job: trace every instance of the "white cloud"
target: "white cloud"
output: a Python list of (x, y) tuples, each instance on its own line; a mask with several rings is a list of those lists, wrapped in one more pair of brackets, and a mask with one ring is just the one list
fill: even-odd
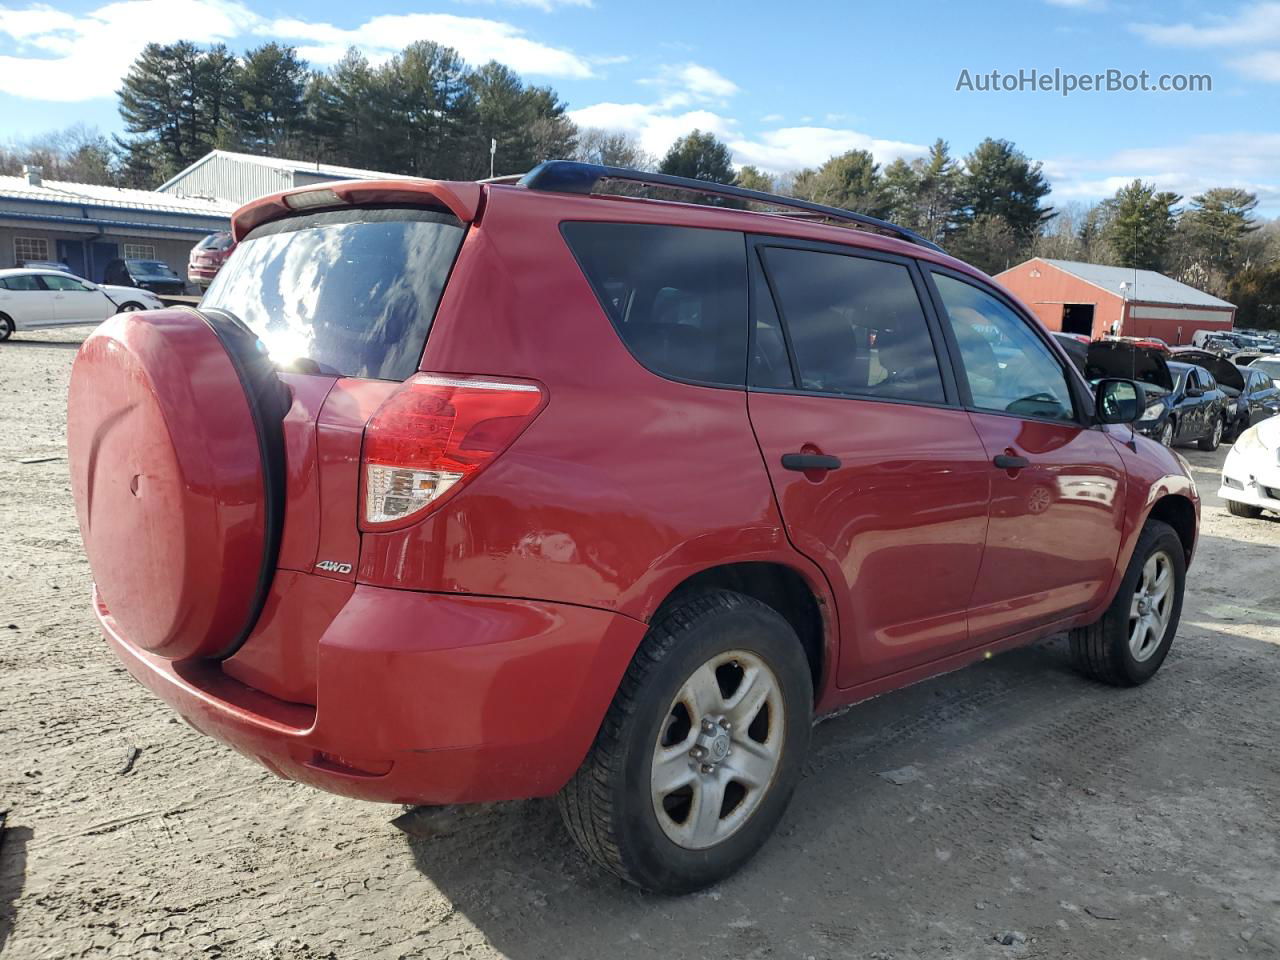
[(1232, 16), (1215, 15), (1207, 16), (1199, 23), (1184, 22), (1173, 24), (1136, 23), (1129, 26), (1131, 30), (1156, 45), (1197, 49), (1246, 48), (1264, 48), (1256, 52), (1233, 57), (1227, 61), (1229, 65), (1247, 77), (1267, 83), (1280, 83), (1280, 2), (1265, 2), (1242, 7)]
[(1214, 15), (1206, 16), (1201, 23), (1184, 22), (1170, 25), (1147, 23), (1130, 24), (1130, 29), (1157, 45), (1196, 48), (1235, 46), (1252, 46), (1280, 42), (1280, 2), (1268, 2), (1244, 6), (1232, 16)]
[(537, 9), (546, 12), (550, 12), (559, 7), (570, 7), (589, 8), (593, 7), (593, 0), (457, 0), (457, 2), (470, 5), (504, 5)]
[(353, 45), (375, 61), (383, 60), (413, 41), (428, 39), (455, 48), (468, 61), (478, 64), (494, 58), (525, 75), (578, 78), (592, 76), (591, 62), (569, 50), (534, 41), (519, 28), (497, 20), (441, 14), (378, 15), (351, 29), (299, 18), (264, 19), (238, 0), (117, 0), (83, 14), (73, 14), (41, 3), (20, 10), (0, 6), (0, 39), (8, 38), (15, 50), (0, 57), (0, 93), (23, 98), (72, 102), (113, 96), (127, 70), (148, 42), (166, 44), (193, 37), (193, 24), (199, 24), (198, 43), (243, 41), (247, 45), (270, 38), (299, 43), (300, 55), (321, 67), (336, 61)]
[(1231, 61), (1232, 66), (1247, 76), (1267, 83), (1280, 83), (1280, 50), (1272, 50), (1252, 54)]
[(736, 122), (717, 113), (707, 110), (672, 111), (662, 104), (622, 103), (605, 102), (568, 112), (571, 120), (582, 128), (592, 127), (635, 134), (645, 152), (658, 156), (663, 155), (675, 140), (695, 129), (711, 132), (726, 141), (736, 127)]
[(1234, 186), (1256, 193), (1269, 216), (1280, 212), (1280, 133), (1239, 133), (1195, 136), (1181, 143), (1149, 148), (1128, 148), (1100, 158), (1054, 160), (1045, 163), (1045, 170), (1053, 185), (1053, 199), (1102, 199), (1136, 179), (1155, 184), (1160, 190), (1171, 190), (1187, 198), (1213, 187)]
[(0, 6), (0, 35), (12, 39), (17, 52), (0, 57), (0, 92), (18, 97), (67, 102), (111, 96), (130, 65), (148, 42), (169, 43), (192, 36), (192, 24), (199, 23), (201, 41), (214, 42), (233, 38), (259, 19), (247, 7), (233, 0), (121, 0), (76, 16), (43, 4), (20, 10)]
[(740, 138), (729, 140), (736, 162), (755, 165), (771, 172), (783, 172), (803, 167), (817, 167), (832, 156), (857, 149), (871, 152), (877, 162), (884, 163), (900, 157), (910, 160), (926, 154), (928, 148), (921, 145), (877, 138), (851, 129), (811, 126), (781, 128), (764, 132), (754, 139)]
[(496, 60), (525, 75), (582, 78), (592, 76), (588, 60), (567, 50), (550, 46), (530, 39), (520, 29), (501, 21), (444, 14), (377, 15), (351, 30), (324, 23), (288, 18), (259, 23), (253, 32), (265, 37), (275, 37), (289, 42), (310, 41), (298, 47), (300, 55), (320, 67), (337, 62), (352, 45), (375, 61), (384, 60), (415, 40), (430, 40), (455, 49), (467, 60), (476, 64)]

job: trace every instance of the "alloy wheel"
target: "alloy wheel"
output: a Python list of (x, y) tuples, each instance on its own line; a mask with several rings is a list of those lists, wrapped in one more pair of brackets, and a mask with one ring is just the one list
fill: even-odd
[(773, 785), (781, 757), (786, 719), (780, 685), (773, 671), (760, 657), (739, 649), (716, 655), (692, 673), (672, 702), (654, 747), (651, 771), (651, 789), (654, 812), (665, 835), (676, 844), (687, 849), (705, 849), (722, 842), (744, 825)]
[(8, 340), (15, 331), (15, 326), (13, 321), (7, 316), (0, 316), (0, 341)]
[(1215, 448), (1220, 445), (1223, 434), (1223, 421), (1220, 419), (1216, 419), (1214, 425), (1212, 439), (1212, 444)]
[(1167, 447), (1171, 447), (1173, 442), (1174, 430), (1172, 422), (1166, 422), (1160, 433), (1160, 442)]
[(1139, 662), (1147, 660), (1156, 652), (1164, 638), (1172, 614), (1174, 596), (1173, 592), (1174, 576), (1172, 559), (1162, 550), (1152, 554), (1145, 563), (1131, 602), (1129, 622), (1129, 647), (1134, 659)]

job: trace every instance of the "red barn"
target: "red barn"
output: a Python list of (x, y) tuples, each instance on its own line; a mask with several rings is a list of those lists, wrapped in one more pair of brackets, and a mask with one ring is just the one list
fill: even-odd
[(1158, 337), (1171, 345), (1190, 343), (1196, 330), (1231, 330), (1236, 306), (1154, 271), (1042, 258), (1034, 258), (995, 276), (997, 281), (1029, 306), (1049, 329), (1088, 335), (1094, 339), (1109, 334)]

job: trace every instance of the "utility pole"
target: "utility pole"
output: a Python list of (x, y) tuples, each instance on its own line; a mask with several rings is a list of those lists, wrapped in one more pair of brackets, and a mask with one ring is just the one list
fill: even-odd
[(494, 178), (496, 148), (497, 146), (497, 142), (496, 138), (491, 138), (490, 153), (490, 178)]

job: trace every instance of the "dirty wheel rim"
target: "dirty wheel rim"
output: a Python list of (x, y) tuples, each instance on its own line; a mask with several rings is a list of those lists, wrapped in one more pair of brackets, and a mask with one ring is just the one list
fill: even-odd
[(1131, 602), (1129, 643), (1131, 654), (1139, 663), (1148, 659), (1156, 652), (1163, 640), (1170, 621), (1174, 598), (1174, 577), (1172, 559), (1163, 551), (1156, 551), (1145, 562)]
[(1167, 447), (1171, 447), (1173, 438), (1173, 425), (1170, 423), (1166, 423), (1162, 429), (1160, 439), (1162, 444)]
[(744, 825), (773, 785), (781, 757), (786, 718), (780, 686), (774, 672), (759, 656), (737, 649), (714, 656), (694, 671), (674, 698), (663, 721), (652, 756), (651, 789), (654, 812), (663, 831), (670, 840), (687, 849), (706, 849), (724, 841)]

